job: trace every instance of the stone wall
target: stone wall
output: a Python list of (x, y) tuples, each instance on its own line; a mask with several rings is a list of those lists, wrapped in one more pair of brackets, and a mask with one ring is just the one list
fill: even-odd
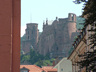
[[(56, 20), (53, 21), (52, 25), (48, 25), (48, 21), (46, 20), (47, 23), (45, 24), (43, 24), (43, 31), (40, 37), (39, 36), (39, 40), (37, 50), (40, 54), (47, 55), (45, 54), (50, 53), (52, 57), (58, 57), (56, 56), (63, 57), (67, 57), (68, 55), (69, 49), (70, 51), (72, 40), (74, 39), (71, 39), (75, 37), (77, 33), (74, 32), (76, 32), (76, 15), (71, 13), (70, 12), (68, 18), (57, 18), (56, 16)], [(72, 33), (76, 33), (75, 34), (74, 36)]]
[(46, 23), (43, 23), (43, 31), (39, 37), (38, 39), (38, 24), (34, 23), (28, 23), (27, 25), (26, 32), (25, 36), (26, 34), (26, 38), (25, 41), (22, 42), (22, 48), (25, 53), (28, 53), (30, 51), (30, 47), (34, 46), (32, 47), (35, 48), (36, 51), (43, 55), (47, 55), (45, 54), (49, 53), (51, 57), (59, 57), (57, 56), (62, 57), (67, 57), (68, 55), (68, 53), (74, 40), (74, 37), (77, 36), (78, 32), (76, 32), (77, 28), (76, 30), (76, 15), (72, 13), (69, 13), (68, 16), (68, 18), (57, 18), (56, 16), (56, 18), (52, 23), (51, 25), (48, 25), (48, 20), (46, 20)]

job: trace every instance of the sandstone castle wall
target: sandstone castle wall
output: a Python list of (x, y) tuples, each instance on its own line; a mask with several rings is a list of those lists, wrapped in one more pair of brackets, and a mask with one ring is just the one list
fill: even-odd
[(43, 23), (43, 31), (39, 37), (38, 39), (38, 24), (34, 23), (29, 23), (27, 24), (26, 35), (25, 33), (26, 37), (26, 40), (22, 42), (22, 47), (24, 52), (27, 53), (30, 51), (30, 47), (34, 46), (33, 47), (34, 49), (41, 54), (46, 55), (48, 53), (49, 53), (51, 57), (59, 57), (57, 56), (62, 57), (67, 57), (68, 55), (68, 53), (71, 47), (73, 40), (74, 42), (74, 37), (79, 33), (75, 31), (77, 30), (76, 27), (76, 15), (72, 13), (69, 13), (68, 16), (68, 18), (57, 18), (56, 16), (56, 18), (52, 23), (51, 25), (48, 24), (48, 20), (46, 20), (46, 23)]
[(46, 55), (47, 53), (51, 53), (49, 54), (53, 57), (59, 57), (57, 56), (62, 57), (67, 57), (68, 55), (68, 53), (71, 47), (72, 41), (73, 43), (74, 37), (79, 33), (77, 32), (76, 31), (76, 15), (72, 13), (69, 13), (68, 18), (57, 18), (56, 16), (56, 20), (53, 21), (52, 25), (48, 25), (48, 20), (46, 20), (46, 24), (43, 23), (43, 31), (40, 37), (39, 38), (38, 46), (37, 51), (41, 54)]

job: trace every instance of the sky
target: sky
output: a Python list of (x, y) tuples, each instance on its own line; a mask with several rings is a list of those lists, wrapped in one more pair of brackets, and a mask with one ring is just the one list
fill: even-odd
[(42, 32), (43, 22), (44, 20), (45, 22), (47, 17), (48, 21), (55, 20), (57, 16), (59, 18), (64, 18), (68, 17), (68, 13), (73, 13), (77, 15), (78, 16), (80, 16), (82, 14), (83, 10), (82, 11), (83, 5), (84, 4), (75, 4), (74, 5), (73, 0), (21, 0), (21, 36), (23, 36), (25, 32), (27, 22), (28, 23), (38, 23), (38, 28), (40, 32)]

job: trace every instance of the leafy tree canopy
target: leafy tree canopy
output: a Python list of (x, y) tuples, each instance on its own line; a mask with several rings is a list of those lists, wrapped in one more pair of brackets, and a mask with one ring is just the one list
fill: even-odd
[(41, 67), (42, 66), (52, 65), (52, 64), (54, 60), (55, 59), (50, 59), (50, 58), (49, 54), (46, 54), (46, 56), (44, 56), (34, 51), (34, 49), (30, 49), (30, 53), (25, 55), (22, 55), (21, 53), (21, 59), (20, 57), (21, 61), (20, 59), (21, 64), (25, 62), (27, 62), (31, 64), (34, 64)]

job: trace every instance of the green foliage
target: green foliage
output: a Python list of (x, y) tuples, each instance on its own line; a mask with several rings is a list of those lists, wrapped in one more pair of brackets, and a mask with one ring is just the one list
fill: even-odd
[(79, 37), (75, 36), (74, 39), (74, 41)]
[(81, 17), (78, 17), (77, 15), (76, 20), (76, 26), (78, 30), (79, 30), (83, 29), (85, 21), (85, 19)]
[(43, 62), (43, 60), (40, 60), (36, 62), (35, 65), (39, 66), (40, 68), (42, 64), (43, 65), (44, 65)]
[(23, 63), (25, 61), (29, 61), (30, 59), (30, 55), (21, 55), (20, 58), (20, 63)]
[(50, 54), (48, 52), (44, 58), (46, 60), (50, 59)]
[(50, 58), (49, 54), (46, 54), (46, 56), (44, 56), (34, 51), (34, 49), (30, 49), (30, 53), (27, 55), (28, 54), (24, 55), (21, 54), (21, 56), (20, 60), (21, 58), (20, 62), (23, 63), (26, 61), (31, 64), (35, 64), (40, 67), (43, 66), (52, 65), (52, 64), (54, 60), (55, 59), (50, 59)]
[(85, 6), (83, 10), (84, 10), (84, 11), (82, 15), (82, 16), (86, 18), (85, 21), (84, 25), (85, 29), (89, 24), (91, 28), (91, 29), (87, 31), (91, 32), (88, 38), (88, 39), (90, 42), (89, 43), (91, 44), (87, 45), (90, 47), (90, 50), (85, 52), (83, 52), (85, 53), (78, 56), (82, 57), (79, 59), (83, 59), (77, 63), (83, 68), (86, 67), (86, 72), (91, 72), (89, 71), (96, 72), (96, 67), (95, 69), (96, 65), (96, 0), (77, 0), (76, 1), (78, 4), (82, 2), (83, 1), (85, 2)]
[(52, 64), (54, 60), (52, 57), (52, 59), (46, 60), (40, 60), (34, 64), (40, 67), (43, 66), (47, 66), (48, 65), (52, 66)]
[(74, 4), (79, 4), (83, 2), (87, 2), (89, 0), (76, 0), (72, 2), (76, 3)]
[(32, 48), (30, 51), (30, 61), (28, 61), (32, 64), (33, 64), (39, 60), (43, 60), (44, 56), (39, 54), (40, 53), (36, 53)]

